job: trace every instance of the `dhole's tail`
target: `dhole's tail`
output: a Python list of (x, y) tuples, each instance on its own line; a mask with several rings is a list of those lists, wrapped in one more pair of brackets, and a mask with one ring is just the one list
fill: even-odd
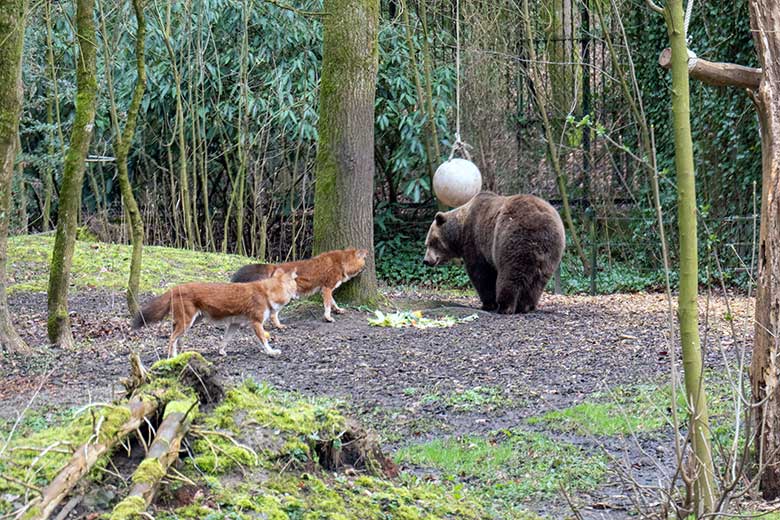
[(142, 307), (140, 311), (134, 315), (131, 325), (133, 329), (137, 329), (149, 324), (155, 323), (160, 321), (166, 317), (170, 311), (171, 307), (171, 291), (168, 291), (163, 294), (155, 298)]
[(271, 264), (250, 264), (241, 268), (235, 273), (231, 279), (231, 282), (236, 283), (242, 283), (251, 282), (268, 278), (272, 275), (275, 268), (275, 266)]

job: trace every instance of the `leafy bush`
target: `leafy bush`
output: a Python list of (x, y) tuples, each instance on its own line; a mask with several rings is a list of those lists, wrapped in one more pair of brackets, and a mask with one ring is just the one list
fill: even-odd
[(398, 234), (393, 238), (382, 242), (377, 249), (377, 277), (389, 285), (418, 285), (427, 287), (448, 288), (466, 288), (471, 286), (469, 279), (462, 265), (455, 264), (436, 267), (435, 268), (426, 266), (422, 262), (425, 250), (425, 246), (422, 240), (414, 239), (402, 234)]

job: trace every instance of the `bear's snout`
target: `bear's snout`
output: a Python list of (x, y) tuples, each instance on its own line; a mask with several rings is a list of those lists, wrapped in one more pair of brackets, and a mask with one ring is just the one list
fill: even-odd
[(438, 259), (437, 259), (435, 254), (434, 254), (429, 250), (427, 250), (423, 260), (424, 265), (429, 266), (436, 266), (438, 263)]

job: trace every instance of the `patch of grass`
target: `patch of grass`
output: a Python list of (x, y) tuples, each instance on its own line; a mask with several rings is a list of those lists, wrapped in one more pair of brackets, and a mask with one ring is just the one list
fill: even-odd
[[(159, 246), (145, 246), (140, 285), (141, 292), (159, 292), (169, 286), (190, 281), (229, 281), (231, 275), (240, 267), (255, 260), (241, 256), (199, 252)], [(72, 289), (78, 290), (82, 289), (101, 288), (111, 290), (122, 290), (126, 288), (131, 252), (131, 246), (94, 242), (76, 241), (71, 276)], [(43, 292), (47, 290), (49, 266), (54, 239), (52, 235), (22, 235), (8, 238), (9, 292), (22, 291)]]
[[(672, 419), (671, 404), (671, 384), (648, 384), (612, 388), (610, 392), (595, 393), (590, 399), (570, 407), (549, 412), (541, 416), (530, 418), (528, 424), (542, 424), (546, 427), (559, 432), (572, 432), (583, 435), (610, 436), (660, 431), (670, 424)], [(731, 433), (733, 424), (733, 400), (731, 395), (732, 387), (721, 378), (710, 377), (708, 373), (707, 379), (708, 405), (713, 436), (725, 443), (729, 443), (728, 437)], [(687, 416), (684, 389), (680, 387), (677, 399), (677, 410), (681, 424), (685, 426)]]
[(423, 444), (411, 445), (400, 450), (397, 454), (397, 460), (402, 463), (436, 470), (447, 480), (458, 482), (465, 478), (471, 485), (475, 485), (479, 494), (495, 507), (497, 514), (503, 514), (517, 504), (530, 499), (548, 498), (558, 494), (561, 485), (572, 491), (582, 491), (595, 488), (603, 479), (606, 469), (606, 460), (600, 455), (587, 455), (579, 448), (568, 443), (552, 440), (542, 434), (515, 429), (493, 433), (486, 437), (470, 436), (456, 438), (436, 439)]
[(506, 405), (511, 402), (500, 388), (488, 386), (477, 386), (469, 389), (456, 391), (449, 395), (446, 402), (456, 410), (463, 411), (482, 410), (491, 411)]
[(423, 404), (432, 404), (439, 403), (455, 411), (462, 412), (467, 412), (480, 410), (486, 412), (495, 410), (502, 407), (510, 405), (512, 401), (501, 388), (489, 386), (477, 386), (469, 389), (458, 389), (448, 394), (443, 394), (436, 392), (424, 394), (420, 399)]
[(353, 415), (360, 417), (362, 422), (373, 430), (377, 431), (383, 443), (407, 443), (411, 439), (435, 432), (452, 432), (452, 426), (441, 420), (426, 414), (420, 414), (412, 411), (394, 408), (386, 408), (377, 406), (369, 410), (355, 410)]

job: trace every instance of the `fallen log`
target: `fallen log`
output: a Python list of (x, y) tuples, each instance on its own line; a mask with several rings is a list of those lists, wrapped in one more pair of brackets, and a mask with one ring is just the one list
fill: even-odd
[(131, 433), (137, 430), (145, 420), (149, 420), (157, 411), (159, 404), (158, 399), (152, 396), (138, 396), (126, 404), (107, 407), (108, 411), (98, 416), (95, 422), (95, 430), (90, 440), (76, 450), (68, 463), (42, 492), (41, 496), (29, 502), (26, 508), (19, 512), (16, 518), (26, 520), (46, 520), (81, 478), (90, 472), (99, 460)]
[(155, 437), (144, 460), (140, 463), (132, 477), (133, 484), (126, 498), (117, 504), (110, 515), (109, 520), (128, 520), (139, 517), (151, 504), (162, 479), (167, 473), (168, 469), (178, 458), (182, 440), (189, 430), (192, 416), (191, 412), (197, 405), (197, 401), (173, 401), (167, 404), (164, 418), (158, 429)]

